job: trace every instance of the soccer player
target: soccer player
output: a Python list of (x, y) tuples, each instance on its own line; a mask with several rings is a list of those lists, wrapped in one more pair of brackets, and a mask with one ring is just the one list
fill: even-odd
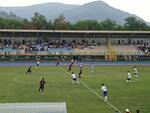
[(38, 60), (37, 63), (36, 68), (39, 68), (40, 64), (40, 60)]
[(56, 66), (59, 66), (60, 60), (58, 57), (57, 59), (56, 63), (57, 61)]
[(68, 72), (69, 71), (73, 70), (72, 69), (72, 64), (69, 64)]
[(26, 74), (29, 74), (27, 73), (31, 74), (32, 70), (31, 71), (31, 66), (29, 66), (28, 70), (27, 68)]
[(80, 68), (79, 74), (79, 78), (81, 78), (82, 72), (82, 68)]
[(135, 65), (134, 68), (134, 74), (137, 79), (138, 77), (138, 71)]
[(119, 113), (118, 109), (116, 112), (117, 113)]
[(74, 59), (71, 59), (71, 63), (73, 66), (74, 62)]
[(126, 81), (129, 82), (131, 82), (131, 74), (128, 70), (127, 73), (128, 76)]
[(46, 82), (45, 82), (44, 78), (42, 78), (39, 83), (40, 84), (39, 87), (39, 92), (42, 92), (43, 93), (45, 85)]
[(107, 89), (103, 82), (102, 83), (102, 87), (101, 88), (103, 92), (104, 99), (106, 102), (108, 98), (107, 95)]
[(140, 110), (136, 110), (136, 113), (140, 113)]
[(83, 66), (83, 64), (80, 60), (79, 66), (80, 70)]
[(73, 82), (74, 85), (76, 83), (79, 84), (79, 81), (77, 79), (76, 74), (72, 72), (72, 75), (71, 75)]
[(129, 109), (125, 109), (125, 111), (126, 113), (130, 113), (130, 110)]
[(94, 70), (94, 64), (92, 62), (91, 67), (91, 71), (93, 74)]

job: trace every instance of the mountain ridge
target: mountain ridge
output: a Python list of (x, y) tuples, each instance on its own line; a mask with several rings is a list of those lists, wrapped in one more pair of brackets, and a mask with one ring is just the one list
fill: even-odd
[(144, 20), (137, 16), (113, 7), (104, 2), (99, 0), (100, 1), (97, 1), (86, 3), (82, 5), (77, 5), (67, 4), (55, 2), (46, 3), (34, 5), (29, 6), (17, 7), (0, 7), (0, 10), (2, 10), (8, 13), (9, 12), (11, 11), (12, 12), (18, 16), (22, 18), (32, 19), (30, 18), (33, 17), (33, 16), (35, 12), (38, 12), (43, 15), (48, 19), (53, 20), (60, 15), (64, 15), (67, 21), (74, 22), (76, 22), (80, 20), (88, 20), (90, 19), (95, 20), (102, 21), (106, 19), (110, 19), (115, 21), (119, 24), (123, 24), (125, 23), (124, 19), (130, 16), (134, 16), (142, 20)]

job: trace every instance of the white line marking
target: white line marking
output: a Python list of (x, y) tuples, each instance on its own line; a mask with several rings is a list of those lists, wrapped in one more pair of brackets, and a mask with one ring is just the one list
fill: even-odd
[(17, 79), (17, 78), (14, 77), (13, 80), (14, 82), (23, 84), (28, 85), (35, 85), (31, 83), (27, 83)]
[[(120, 111), (113, 105), (109, 102), (104, 100), (105, 99), (101, 96), (95, 91), (91, 88), (85, 83), (81, 80), (78, 79), (80, 83), (88, 89), (93, 93), (107, 104), (116, 111), (118, 111), (120, 113), (122, 112)], [(60, 67), (62, 71), (64, 71), (68, 74), (70, 75), (70, 73), (65, 70), (61, 67)]]

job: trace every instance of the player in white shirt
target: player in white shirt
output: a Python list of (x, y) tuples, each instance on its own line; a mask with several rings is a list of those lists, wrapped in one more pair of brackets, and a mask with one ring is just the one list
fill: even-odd
[(71, 59), (71, 63), (73, 66), (74, 62), (74, 59)]
[(36, 68), (39, 68), (40, 64), (40, 61), (38, 59), (37, 63)]
[(83, 64), (80, 60), (79, 66), (80, 70), (83, 66)]
[(72, 72), (72, 75), (71, 75), (73, 82), (74, 85), (75, 83), (79, 84), (79, 80), (78, 82), (76, 74)]
[(127, 73), (128, 76), (126, 81), (129, 82), (131, 82), (131, 74), (128, 70)]
[(94, 72), (94, 66), (93, 62), (90, 66), (91, 70), (91, 72)]
[(126, 113), (130, 113), (130, 110), (129, 109), (125, 109), (125, 111)]
[(138, 71), (135, 65), (134, 68), (134, 74), (137, 79), (138, 76)]
[(103, 92), (103, 95), (106, 102), (108, 98), (107, 95), (107, 87), (103, 84), (105, 83), (102, 83), (102, 87), (101, 88)]

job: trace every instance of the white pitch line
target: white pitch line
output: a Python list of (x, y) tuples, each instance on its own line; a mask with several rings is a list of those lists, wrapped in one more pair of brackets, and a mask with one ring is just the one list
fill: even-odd
[(18, 83), (27, 84), (23, 82), (19, 80), (18, 80), (14, 77), (12, 80), (17, 83)]
[[(105, 99), (101, 96), (95, 91), (91, 88), (85, 83), (83, 81), (79, 80), (81, 84), (91, 91), (93, 93), (107, 104), (109, 105), (107, 106), (109, 106), (114, 109), (114, 110), (119, 112), (120, 113), (122, 112), (120, 111), (113, 105), (109, 102), (104, 100)], [(67, 70), (65, 70), (61, 67), (60, 67), (62, 71), (64, 71), (68, 74), (70, 75), (70, 73), (68, 72), (65, 71)]]
[(23, 84), (28, 85), (35, 85), (31, 83), (27, 83), (20, 80), (16, 80), (18, 79), (14, 77), (13, 80), (14, 82)]

